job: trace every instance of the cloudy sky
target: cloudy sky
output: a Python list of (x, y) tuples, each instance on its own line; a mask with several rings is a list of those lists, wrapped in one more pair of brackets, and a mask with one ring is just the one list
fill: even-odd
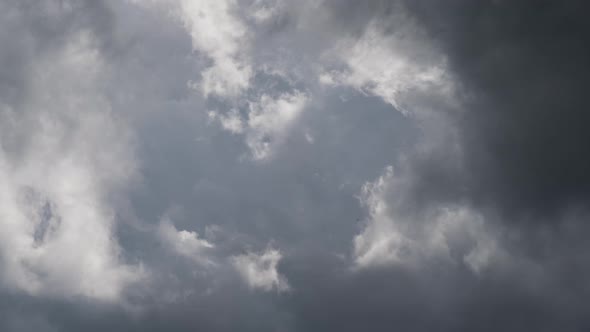
[(281, 332), (372, 331), (587, 331), (590, 327), (590, 144), (588, 88), (590, 84), (590, 21), (583, 1), (482, 0), (0, 0), (0, 330), (52, 332), (97, 331), (266, 331)]

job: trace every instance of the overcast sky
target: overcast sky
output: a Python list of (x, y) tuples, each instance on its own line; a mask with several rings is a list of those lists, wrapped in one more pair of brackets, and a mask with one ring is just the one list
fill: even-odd
[(0, 0), (0, 330), (8, 332), (147, 331), (339, 332), (358, 331), (586, 331), (590, 330), (590, 111), (587, 91), (590, 83), (590, 22), (584, 1), (478, 0)]

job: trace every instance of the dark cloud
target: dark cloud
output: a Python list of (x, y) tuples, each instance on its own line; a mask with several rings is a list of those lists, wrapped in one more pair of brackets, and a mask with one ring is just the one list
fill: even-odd
[(586, 2), (518, 1), (485, 1), (481, 2), (453, 1), (442, 3), (420, 1), (407, 4), (428, 29), (434, 41), (445, 50), (453, 70), (459, 77), (465, 93), (466, 113), (459, 119), (463, 144), (471, 198), (487, 205), (491, 205), (510, 216), (516, 216), (538, 221), (556, 220), (565, 209), (587, 204), (590, 192), (590, 179), (587, 171), (590, 161), (586, 153), (589, 136), (585, 126), (588, 121), (586, 88), (590, 69), (588, 62), (588, 24), (584, 14), (588, 9)]

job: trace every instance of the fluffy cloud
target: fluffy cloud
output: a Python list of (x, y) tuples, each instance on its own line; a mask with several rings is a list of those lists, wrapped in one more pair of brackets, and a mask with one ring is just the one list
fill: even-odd
[[(267, 159), (272, 153), (273, 148), (280, 145), (292, 124), (303, 110), (309, 98), (307, 94), (294, 88), (282, 89), (278, 91), (268, 91), (256, 86), (250, 87), (250, 81), (254, 74), (270, 74), (286, 80), (290, 75), (290, 70), (286, 68), (276, 68), (265, 63), (256, 65), (250, 62), (252, 37), (248, 25), (238, 13), (240, 7), (236, 1), (200, 1), (182, 0), (177, 3), (173, 1), (156, 1), (157, 4), (171, 6), (172, 10), (180, 17), (191, 38), (194, 50), (211, 59), (212, 64), (202, 71), (202, 80), (198, 83), (191, 83), (192, 86), (199, 86), (205, 97), (212, 95), (224, 97), (226, 102), (223, 106), (231, 105), (229, 110), (209, 111), (209, 119), (217, 119), (222, 128), (234, 134), (244, 134), (245, 142), (249, 149), (254, 160)], [(256, 22), (261, 23), (273, 15), (278, 15), (282, 3), (256, 1), (246, 5), (249, 14)], [(269, 78), (269, 85), (276, 84)]]
[[(368, 23), (362, 34), (359, 38), (345, 38), (337, 43), (333, 49), (323, 55), (325, 58), (337, 60), (328, 62), (334, 67), (334, 63), (341, 62), (342, 69), (331, 69), (327, 68), (320, 74), (319, 79), (322, 84), (330, 86), (344, 85), (352, 87), (366, 94), (378, 96), (398, 110), (406, 114), (423, 111), (424, 103), (420, 101), (420, 97), (430, 100), (434, 97), (441, 99), (451, 98), (453, 93), (453, 82), (449, 76), (445, 56), (435, 49), (428, 43), (423, 31), (411, 19), (404, 11), (402, 7), (397, 6), (398, 12), (393, 19), (386, 21), (376, 19)], [(390, 21), (394, 22), (392, 27), (387, 26)]]
[(163, 11), (180, 21), (191, 38), (193, 50), (210, 62), (201, 73), (201, 82), (190, 82), (190, 85), (198, 89), (206, 96), (212, 95), (231, 98), (237, 97), (249, 88), (253, 72), (247, 55), (249, 46), (248, 39), (250, 38), (248, 28), (238, 15), (239, 7), (236, 0), (226, 0), (218, 1), (208, 0), (204, 1), (184, 0), (162, 0), (140, 1), (132, 0), (131, 2), (138, 6), (147, 7), (157, 11)]
[(214, 247), (215, 246), (206, 240), (199, 237), (198, 233), (184, 230), (178, 231), (169, 219), (163, 219), (160, 223), (158, 233), (162, 242), (173, 251), (178, 254), (186, 257), (200, 264), (213, 264), (207, 257), (206, 250)]
[(208, 115), (210, 120), (217, 120), (223, 129), (234, 134), (243, 134), (246, 143), (250, 151), (252, 159), (260, 161), (271, 158), (274, 151), (279, 148), (287, 136), (291, 128), (304, 110), (308, 100), (308, 96), (301, 92), (296, 91), (293, 93), (284, 93), (276, 97), (264, 94), (258, 100), (249, 103), (246, 118), (244, 118), (237, 109), (232, 109), (226, 114), (210, 111)]
[(125, 127), (109, 110), (109, 103), (99, 94), (101, 75), (107, 70), (90, 34), (82, 32), (72, 36), (66, 45), (36, 62), (32, 68), (31, 95), (27, 102), (14, 108), (8, 106), (2, 110), (2, 128), (0, 158), (0, 175), (3, 185), (0, 196), (1, 254), (3, 282), (10, 287), (15, 287), (32, 294), (47, 294), (55, 296), (83, 296), (105, 300), (116, 300), (126, 285), (139, 279), (142, 275), (139, 267), (126, 264), (122, 259), (119, 246), (113, 232), (117, 217), (108, 200), (135, 177), (136, 168), (130, 135)]
[(297, 119), (305, 107), (308, 97), (302, 93), (297, 91), (292, 94), (282, 94), (276, 99), (266, 95), (262, 95), (258, 101), (250, 104), (250, 109), (247, 122), (249, 130), (246, 136), (246, 141), (255, 159), (265, 159), (272, 153), (272, 149), (280, 145), (289, 129)]
[[(505, 255), (498, 246), (495, 236), (486, 226), (483, 217), (468, 207), (462, 206), (436, 206), (432, 208), (426, 207), (418, 213), (411, 213), (407, 208), (408, 201), (404, 195), (408, 192), (411, 182), (402, 175), (394, 174), (392, 167), (388, 167), (383, 175), (374, 182), (365, 184), (360, 197), (362, 203), (368, 208), (369, 218), (362, 232), (354, 238), (354, 259), (357, 266), (361, 268), (391, 265), (414, 266), (427, 263), (434, 259), (442, 260), (454, 264), (466, 264), (474, 273), (479, 273), (493, 261)], [(459, 244), (467, 244), (462, 249)]]
[(285, 277), (280, 274), (276, 268), (283, 255), (276, 249), (269, 248), (261, 253), (249, 253), (232, 257), (233, 264), (241, 277), (248, 286), (254, 289), (260, 289), (266, 291), (270, 291), (275, 290), (279, 292), (288, 291), (290, 287)]
[(235, 0), (211, 1), (203, 1), (181, 0), (180, 5), (181, 19), (188, 30), (192, 39), (193, 46), (195, 50), (204, 54), (212, 60), (212, 65), (202, 72), (202, 80), (200, 84), (202, 91), (205, 95), (214, 94), (221, 96), (235, 97), (248, 88), (252, 74), (252, 69), (247, 59), (243, 58), (247, 51), (248, 30), (245, 25), (236, 14), (238, 8)]

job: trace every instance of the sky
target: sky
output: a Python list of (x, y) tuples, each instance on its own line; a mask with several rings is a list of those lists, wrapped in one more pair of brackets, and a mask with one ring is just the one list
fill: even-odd
[(355, 331), (584, 331), (590, 330), (590, 171), (590, 114), (587, 88), (590, 84), (590, 23), (586, 1), (472, 0), (0, 0), (0, 330), (9, 332), (138, 331), (348, 332)]

